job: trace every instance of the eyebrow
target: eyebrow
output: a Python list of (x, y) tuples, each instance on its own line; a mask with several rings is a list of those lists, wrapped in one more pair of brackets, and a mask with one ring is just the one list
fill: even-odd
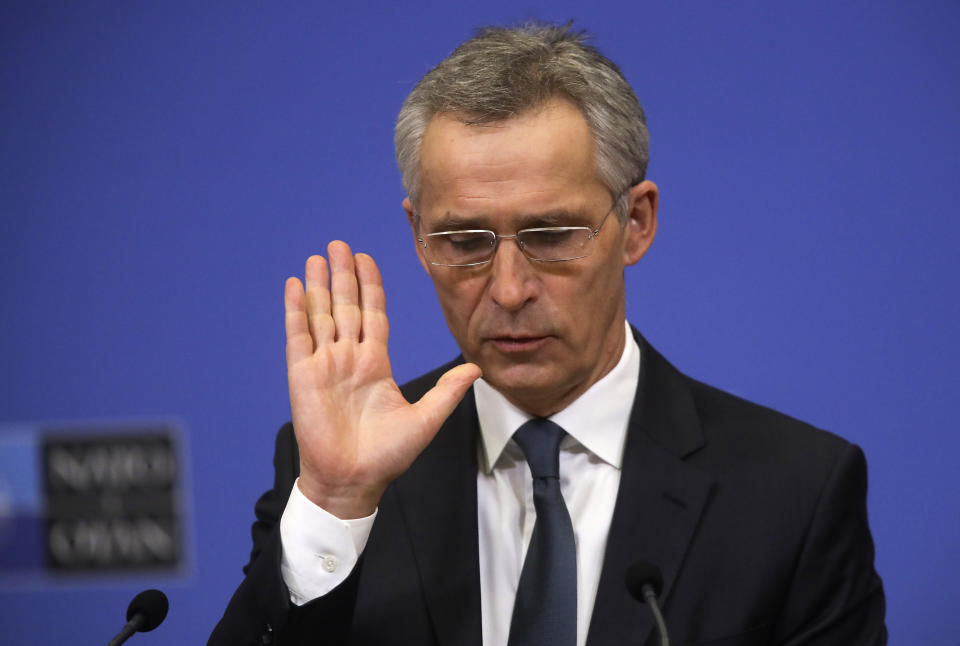
[[(515, 220), (517, 230), (531, 228), (558, 226), (587, 226), (591, 224), (588, 214), (584, 212), (564, 209), (555, 209), (541, 213), (518, 215)], [(429, 229), (433, 232), (452, 230), (465, 230), (474, 229), (493, 230), (492, 219), (489, 215), (482, 214), (475, 217), (468, 217), (457, 213), (447, 212), (429, 224)]]

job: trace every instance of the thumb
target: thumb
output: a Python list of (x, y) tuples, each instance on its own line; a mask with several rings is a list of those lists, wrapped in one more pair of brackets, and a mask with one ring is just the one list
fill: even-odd
[(457, 366), (448, 371), (440, 378), (435, 386), (426, 393), (414, 406), (430, 433), (435, 433), (463, 398), (467, 390), (482, 373), (478, 365), (471, 363), (466, 363)]

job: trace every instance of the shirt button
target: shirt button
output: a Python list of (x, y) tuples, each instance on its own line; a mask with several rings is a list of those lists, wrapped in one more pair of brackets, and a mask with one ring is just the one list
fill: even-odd
[(337, 569), (339, 562), (337, 558), (333, 556), (327, 556), (322, 559), (322, 565), (323, 569), (329, 573), (333, 573)]

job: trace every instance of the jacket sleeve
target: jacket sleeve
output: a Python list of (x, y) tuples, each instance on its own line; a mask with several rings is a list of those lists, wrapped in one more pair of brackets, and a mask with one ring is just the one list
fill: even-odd
[(262, 496), (255, 505), (256, 520), (252, 527), (253, 546), (249, 562), (243, 569), (245, 578), (233, 595), (223, 616), (215, 628), (208, 642), (208, 646), (260, 645), (327, 644), (345, 644), (356, 598), (357, 580), (363, 559), (344, 582), (328, 594), (300, 607), (291, 604), (289, 593), (281, 574), (281, 560), (280, 519), (299, 470), (299, 457), (292, 425), (288, 422), (277, 434), (274, 458), (275, 478), (273, 488)]
[(867, 483), (866, 461), (862, 452), (857, 446), (848, 444), (837, 460), (825, 483), (807, 533), (777, 630), (777, 643), (793, 646), (805, 645), (830, 646), (870, 646), (887, 644), (887, 633), (884, 622), (885, 600), (881, 581), (874, 568), (874, 546), (868, 523), (866, 503)]

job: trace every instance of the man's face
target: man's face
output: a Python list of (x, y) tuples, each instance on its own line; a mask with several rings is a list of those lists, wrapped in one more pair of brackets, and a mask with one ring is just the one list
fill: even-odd
[[(514, 240), (501, 240), (492, 261), (475, 267), (430, 266), (418, 245), (421, 262), (433, 281), (447, 323), (466, 359), (482, 367), (484, 379), (519, 407), (534, 415), (549, 415), (567, 406), (617, 363), (625, 341), (623, 267), (639, 260), (655, 235), (656, 187), (648, 181), (630, 190), (630, 218), (625, 228), (612, 213), (592, 242), (589, 257), (563, 262), (535, 262), (524, 256)], [(598, 226), (613, 204), (613, 197), (596, 175), (590, 130), (578, 108), (568, 100), (557, 99), (502, 123), (469, 126), (449, 116), (439, 115), (427, 126), (421, 149), (420, 233), (462, 229), (487, 229), (510, 236), (519, 229), (546, 226)], [(415, 226), (412, 207), (407, 199), (403, 204)]]

